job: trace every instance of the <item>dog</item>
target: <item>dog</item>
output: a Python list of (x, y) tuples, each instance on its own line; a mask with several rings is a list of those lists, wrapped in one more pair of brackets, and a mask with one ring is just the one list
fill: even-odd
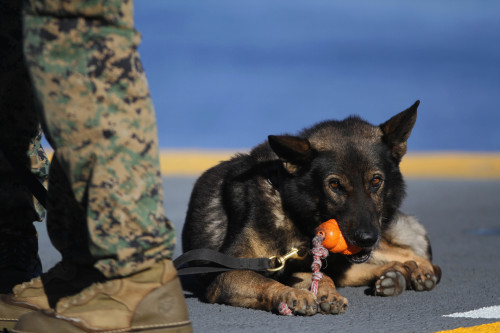
[(330, 254), (327, 258), (323, 277), (319, 283), (317, 295), (308, 290), (312, 282), (311, 255), (307, 254), (306, 258), (289, 260), (283, 269), (276, 272), (258, 272), (247, 270), (235, 270), (204, 277), (206, 301), (277, 312), (280, 304), (286, 304), (294, 315), (335, 314), (345, 312), (349, 301), (338, 293), (336, 286), (368, 286), (368, 291), (374, 295), (387, 296), (397, 295), (408, 289), (419, 291), (432, 290), (442, 277), (440, 267), (432, 264), (432, 250), (426, 231), (416, 218), (402, 213), (399, 208), (405, 195), (405, 184), (399, 166), (407, 150), (407, 142), (416, 120), (419, 101), (377, 127), (354, 115), (341, 121), (324, 121), (303, 130), (297, 135), (269, 135), (268, 140), (252, 149), (248, 154), (238, 154), (203, 173), (193, 187), (182, 235), (183, 251), (208, 248), (236, 257), (255, 258), (285, 255), (292, 248), (309, 249), (317, 228), (324, 220), (336, 219), (347, 242), (363, 249), (354, 255)]

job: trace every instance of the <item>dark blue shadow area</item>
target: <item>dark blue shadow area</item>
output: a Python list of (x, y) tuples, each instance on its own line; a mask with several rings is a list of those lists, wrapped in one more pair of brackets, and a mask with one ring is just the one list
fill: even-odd
[(409, 106), (417, 99), (421, 100), (417, 123), (409, 143), (409, 150), (451, 150), (500, 151), (500, 109), (497, 101), (500, 90), (500, 2), (492, 0), (478, 1), (449, 0), (445, 1), (369, 0), (352, 1), (314, 0), (303, 1), (233, 0), (190, 1), (182, 0), (135, 1), (136, 26), (144, 36), (140, 51), (148, 77), (157, 113), (161, 147), (248, 148), (264, 140), (268, 134), (293, 133), (324, 119), (342, 119), (351, 114), (357, 114), (374, 123), (380, 123)]

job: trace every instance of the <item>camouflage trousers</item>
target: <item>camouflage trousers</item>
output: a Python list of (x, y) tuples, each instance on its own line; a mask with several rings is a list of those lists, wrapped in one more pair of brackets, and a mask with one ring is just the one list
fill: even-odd
[(137, 50), (141, 38), (133, 25), (133, 7), (131, 1), (100, 1), (30, 0), (23, 14), (23, 47), (26, 67), (32, 83), (36, 102), (32, 110), (24, 110), (27, 114), (35, 109), (41, 116), (44, 131), (54, 150), (48, 181), (47, 228), (51, 241), (61, 253), (64, 260), (85, 264), (92, 264), (108, 278), (128, 275), (146, 268), (163, 258), (172, 257), (175, 235), (172, 225), (165, 216), (163, 206), (163, 192), (159, 166), (157, 132), (154, 111), (146, 79)]

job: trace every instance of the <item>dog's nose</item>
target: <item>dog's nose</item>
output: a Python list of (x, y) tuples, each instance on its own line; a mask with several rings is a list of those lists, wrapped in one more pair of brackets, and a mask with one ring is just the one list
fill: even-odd
[(374, 246), (378, 239), (378, 232), (375, 230), (356, 230), (355, 235), (356, 245), (367, 248)]

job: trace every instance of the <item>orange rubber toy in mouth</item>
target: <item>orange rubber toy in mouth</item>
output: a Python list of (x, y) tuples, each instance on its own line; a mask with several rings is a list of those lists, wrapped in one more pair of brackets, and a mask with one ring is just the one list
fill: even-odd
[(355, 245), (348, 244), (343, 236), (335, 219), (331, 219), (319, 225), (317, 229), (317, 235), (321, 235), (323, 239), (322, 245), (329, 251), (335, 253), (340, 253), (346, 255), (352, 255), (358, 253), (363, 249)]

